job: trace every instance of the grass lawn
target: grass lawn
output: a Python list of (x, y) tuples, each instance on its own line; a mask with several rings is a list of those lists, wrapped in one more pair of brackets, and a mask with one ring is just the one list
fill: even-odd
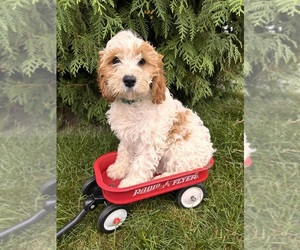
[(286, 250), (299, 249), (300, 243), (300, 225), (299, 221), (300, 213), (300, 209), (299, 205), (300, 197), (299, 179), (300, 173), (299, 165), (300, 159), (300, 135), (299, 131), (300, 117), (300, 93), (280, 93), (272, 91), (264, 91), (252, 89), (250, 93), (251, 98), (246, 98), (245, 107), (245, 129), (248, 133), (247, 136), (253, 147), (258, 150), (252, 155), (253, 166), (245, 171), (245, 249), (282, 249)]
[[(55, 158), (56, 158), (55, 145), (56, 143), (54, 129), (50, 130), (44, 127), (41, 129), (36, 129), (36, 123), (30, 127), (10, 129), (5, 131), (0, 131), (0, 188), (1, 192), (0, 199), (0, 231), (11, 227), (32, 216), (43, 207), (43, 203), (46, 197), (42, 197), (40, 190), (41, 186), (48, 180), (54, 177), (56, 165)], [(54, 212), (37, 223), (18, 233), (14, 236), (9, 236), (0, 242), (1, 249), (13, 249), (28, 250), (37, 249), (41, 250), (48, 249), (52, 249), (55, 244), (55, 227), (56, 216)]]
[[(176, 250), (181, 249), (191, 250), (208, 249), (243, 249), (244, 243), (243, 239), (244, 221), (243, 213), (244, 207), (243, 134), (244, 130), (243, 121), (243, 96), (226, 96), (201, 102), (194, 108), (202, 118), (205, 124), (210, 129), (214, 147), (218, 149), (214, 156), (215, 163), (205, 184), (208, 196), (200, 206), (194, 209), (184, 209), (177, 206), (171, 194), (163, 195), (131, 204), (131, 215), (124, 223), (121, 228), (110, 234), (99, 233), (96, 224), (101, 210), (101, 206), (89, 214), (85, 218), (79, 225), (57, 242), (57, 249), (67, 250), (82, 249), (127, 249), (131, 250), (160, 249)], [(81, 194), (82, 183), (93, 174), (93, 162), (100, 155), (117, 149), (118, 141), (107, 126), (88, 126), (78, 125), (63, 129), (58, 133), (57, 142), (57, 183), (58, 187), (57, 196), (58, 201), (57, 214), (57, 227), (60, 228), (70, 221), (82, 208), (83, 198)]]

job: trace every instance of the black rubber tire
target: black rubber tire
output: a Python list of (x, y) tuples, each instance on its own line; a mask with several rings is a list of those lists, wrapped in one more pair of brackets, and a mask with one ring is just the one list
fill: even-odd
[(94, 176), (91, 177), (85, 181), (82, 187), (82, 194), (88, 196), (92, 195), (93, 194), (95, 195), (99, 193), (99, 189), (101, 192), (101, 190), (98, 186), (97, 184)]
[(201, 182), (200, 184), (198, 184), (191, 186), (178, 190), (175, 194), (175, 198), (176, 202), (180, 207), (185, 208), (194, 208), (200, 205), (202, 201), (206, 196), (206, 191), (204, 186)]
[[(119, 205), (111, 204), (107, 206), (102, 210), (97, 222), (98, 229), (102, 232), (106, 233), (110, 233), (115, 231), (117, 229), (123, 224), (127, 217), (130, 211), (127, 205)], [(117, 219), (121, 220), (117, 223), (119, 224), (114, 224), (114, 220), (116, 220)]]

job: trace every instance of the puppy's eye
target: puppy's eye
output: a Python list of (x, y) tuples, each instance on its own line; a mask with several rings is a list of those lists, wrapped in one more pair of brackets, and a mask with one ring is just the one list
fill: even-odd
[(119, 58), (117, 57), (115, 57), (112, 62), (112, 64), (116, 64), (121, 62)]
[(142, 58), (138, 63), (139, 66), (141, 66), (145, 65), (146, 62), (145, 59)]

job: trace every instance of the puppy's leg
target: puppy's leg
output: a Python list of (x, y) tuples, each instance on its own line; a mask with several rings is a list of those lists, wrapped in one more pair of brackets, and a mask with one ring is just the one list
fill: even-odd
[(112, 179), (121, 179), (125, 177), (127, 175), (130, 164), (131, 154), (130, 152), (122, 142), (121, 141), (118, 147), (118, 154), (115, 163), (114, 163), (108, 167), (107, 172), (108, 177), (109, 177)]
[(151, 180), (155, 171), (156, 171), (156, 167), (158, 166), (161, 155), (160, 153), (156, 152), (154, 148), (152, 147), (148, 147), (146, 148), (139, 148), (139, 152), (135, 157), (131, 165), (128, 173), (126, 177), (121, 182), (119, 186), (120, 187), (125, 187), (134, 185), (146, 182)]
[(161, 174), (154, 177), (153, 180), (154, 180), (165, 177), (176, 174), (178, 173), (170, 172), (165, 172)]
[(202, 168), (208, 163), (211, 158), (214, 151), (216, 151), (212, 148), (212, 144), (209, 141), (199, 138), (192, 143), (189, 141), (182, 141), (172, 144), (162, 157), (161, 162), (160, 160), (160, 165), (163, 170), (161, 175), (156, 176), (154, 179), (157, 179), (171, 175), (192, 170), (198, 168)]
[(163, 155), (160, 161), (158, 170), (155, 172), (159, 174), (155, 177), (152, 179), (154, 180), (172, 175), (176, 174), (180, 172), (184, 171), (184, 168), (182, 171), (182, 165), (181, 167), (179, 163), (178, 165), (178, 159), (182, 160), (181, 161), (185, 158), (190, 157), (190, 155), (179, 155), (179, 152), (174, 152), (175, 145), (171, 145), (171, 146)]

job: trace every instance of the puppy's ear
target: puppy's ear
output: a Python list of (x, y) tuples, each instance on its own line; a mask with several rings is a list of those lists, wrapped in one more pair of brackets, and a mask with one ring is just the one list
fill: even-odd
[(152, 83), (152, 103), (156, 104), (160, 104), (166, 99), (165, 92), (166, 88), (165, 77), (163, 72), (159, 72), (159, 74), (153, 78)]
[(159, 71), (157, 75), (155, 76), (154, 77), (152, 81), (152, 103), (157, 104), (161, 104), (166, 98), (165, 94), (166, 88), (166, 80), (164, 75), (163, 64), (162, 60), (163, 56), (159, 54), (159, 61), (157, 64), (158, 67), (159, 65)]
[(104, 76), (101, 76), (99, 73), (99, 69), (98, 72), (98, 84), (100, 91), (102, 95), (105, 100), (111, 103), (112, 102), (114, 102), (115, 98), (110, 95), (107, 90), (106, 87), (107, 84)]
[(105, 72), (110, 69), (106, 69), (107, 65), (105, 65), (104, 60), (104, 56), (105, 52), (104, 50), (99, 52), (99, 58), (100, 56), (98, 71), (97, 69), (98, 76), (97, 80), (99, 89), (104, 99), (109, 102), (112, 102), (116, 99), (110, 95), (108, 90), (107, 89), (107, 79), (105, 76)]
[(166, 82), (164, 74), (163, 66), (163, 62), (162, 60), (163, 56), (156, 51), (155, 48), (148, 43), (147, 42), (143, 42), (138, 51), (138, 52), (142, 54), (143, 58), (145, 59), (147, 63), (144, 70), (148, 70), (152, 77), (151, 96), (152, 94), (152, 103), (157, 104), (158, 104), (162, 103), (165, 99)]

